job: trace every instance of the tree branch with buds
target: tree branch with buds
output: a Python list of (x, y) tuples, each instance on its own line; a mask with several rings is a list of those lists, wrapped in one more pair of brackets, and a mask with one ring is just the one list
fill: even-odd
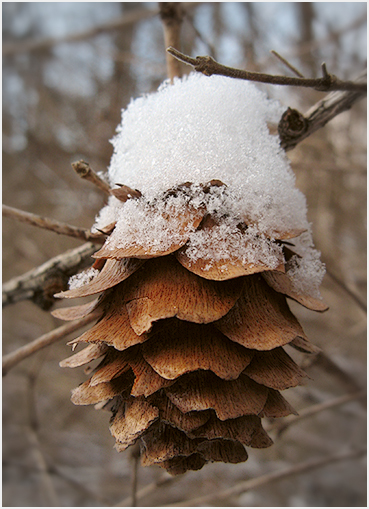
[(217, 62), (211, 56), (198, 56), (194, 58), (184, 54), (172, 47), (168, 47), (166, 51), (179, 60), (193, 67), (195, 71), (200, 72), (208, 76), (215, 74), (233, 78), (275, 85), (294, 86), (312, 88), (324, 92), (342, 90), (366, 93), (366, 83), (357, 83), (350, 81), (345, 81), (341, 80), (332, 74), (328, 73), (325, 62), (321, 65), (322, 73), (322, 78), (316, 78), (292, 77), (278, 75), (274, 75), (237, 69), (225, 66)]

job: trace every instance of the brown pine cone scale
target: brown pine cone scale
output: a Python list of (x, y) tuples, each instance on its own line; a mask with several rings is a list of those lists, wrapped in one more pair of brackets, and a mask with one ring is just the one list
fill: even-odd
[[(127, 245), (121, 243), (116, 223), (107, 226), (108, 237), (104, 246), (96, 253), (91, 281), (57, 295), (64, 298), (77, 298), (101, 294), (90, 303), (56, 310), (53, 315), (65, 320), (77, 319), (94, 312), (101, 316), (95, 325), (70, 343), (74, 346), (88, 344), (84, 349), (61, 362), (62, 367), (78, 367), (100, 359), (89, 379), (72, 391), (72, 402), (78, 405), (94, 404), (112, 411), (110, 430), (118, 451), (123, 451), (139, 440), (141, 445), (141, 460), (143, 465), (159, 465), (174, 475), (201, 468), (208, 462), (238, 463), (247, 460), (246, 447), (261, 448), (268, 447), (273, 443), (263, 428), (261, 419), (283, 417), (295, 412), (279, 391), (305, 383), (307, 376), (282, 347), (288, 345), (309, 354), (316, 351), (288, 306), (286, 296), (311, 309), (321, 312), (327, 308), (321, 300), (297, 291), (289, 275), (289, 261), (294, 254), (293, 239), (301, 234), (302, 230), (282, 230), (251, 237), (247, 231), (252, 222), (242, 217), (229, 240), (229, 253), (217, 256), (209, 240), (216, 229), (223, 227), (220, 215), (207, 213), (204, 203), (191, 204), (190, 195), (191, 183), (167, 191), (159, 200), (147, 204), (147, 215), (165, 221), (177, 220), (178, 234), (168, 242), (160, 240), (145, 245), (140, 239)], [(263, 259), (250, 261), (233, 249), (234, 242), (247, 242), (251, 239), (270, 253), (270, 264)], [(215, 179), (202, 187), (205, 198), (228, 189)], [(201, 232), (203, 257), (194, 258), (192, 232)], [(115, 195), (125, 203), (132, 198), (137, 202), (146, 199), (137, 191), (132, 195), (122, 190)], [(171, 207), (172, 200), (182, 196), (187, 205), (181, 213)], [(282, 242), (289, 238), (288, 247)]]

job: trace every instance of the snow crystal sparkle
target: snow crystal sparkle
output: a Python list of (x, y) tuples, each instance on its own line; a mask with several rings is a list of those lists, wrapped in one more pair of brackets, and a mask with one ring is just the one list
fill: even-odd
[(284, 417), (295, 412), (279, 391), (303, 384), (306, 375), (283, 349), (285, 344), (306, 353), (316, 352), (287, 303), (287, 296), (315, 312), (327, 309), (317, 289), (324, 271), (318, 253), (313, 247), (304, 197), (296, 188), (293, 173), (276, 137), (269, 134), (267, 120), (278, 120), (282, 109), (249, 83), (218, 77), (191, 76), (160, 88), (157, 93), (133, 101), (123, 114), (122, 124), (113, 142), (115, 149), (109, 172), (110, 182), (121, 186), (101, 213), (96, 224), (108, 232), (104, 245), (93, 255), (98, 272), (91, 282), (83, 283), (88, 274), (82, 275), (79, 284), (57, 296), (67, 298), (84, 297), (101, 293), (99, 298), (86, 305), (64, 308), (55, 315), (67, 320), (94, 311), (99, 317), (98, 322), (74, 341), (89, 343), (85, 349), (62, 362), (62, 366), (79, 366), (104, 356), (88, 380), (72, 391), (72, 402), (78, 405), (96, 404), (113, 412), (109, 428), (120, 452), (139, 441), (142, 466), (158, 465), (175, 475), (202, 468), (207, 462), (241, 463), (249, 458), (245, 447), (266, 448), (273, 442), (262, 427), (261, 419)]
[[(175, 230), (175, 219), (164, 226), (160, 210), (156, 215), (147, 215), (147, 204), (169, 189), (189, 181), (193, 183), (192, 204), (205, 202), (198, 197), (199, 185), (218, 178), (227, 186), (227, 196), (208, 196), (205, 204), (209, 213), (222, 209), (228, 219), (223, 222), (222, 238), (213, 238), (217, 244), (216, 257), (227, 257), (227, 236), (233, 234), (235, 221), (247, 219), (262, 235), (277, 231), (297, 230), (306, 231), (303, 249), (315, 251), (309, 230), (305, 197), (295, 186), (295, 178), (286, 155), (279, 145), (279, 138), (269, 133), (268, 122), (277, 123), (285, 109), (277, 101), (271, 100), (252, 83), (219, 76), (206, 77), (200, 74), (192, 74), (187, 78), (175, 80), (174, 84), (164, 83), (157, 92), (131, 101), (127, 109), (122, 112), (122, 122), (113, 141), (114, 152), (109, 169), (110, 185), (124, 184), (142, 191), (142, 199), (120, 203), (113, 196), (97, 218), (94, 228), (101, 228), (109, 222), (117, 221), (116, 229), (110, 240), (110, 248), (122, 247), (133, 242), (148, 246), (163, 245), (172, 237)], [(309, 257), (312, 261), (307, 282), (300, 280), (295, 287), (308, 287), (315, 296), (322, 277), (322, 266), (318, 255)], [(250, 261), (255, 258), (255, 243), (250, 242), (249, 246), (237, 245), (235, 255)], [(204, 255), (202, 250), (195, 247), (201, 243), (195, 231), (190, 239), (192, 260)], [(267, 263), (273, 264), (273, 253), (268, 253), (265, 242), (260, 244), (260, 254)], [(172, 211), (173, 218), (181, 213), (181, 200), (177, 200)], [(294, 278), (301, 279), (306, 272), (294, 270)]]

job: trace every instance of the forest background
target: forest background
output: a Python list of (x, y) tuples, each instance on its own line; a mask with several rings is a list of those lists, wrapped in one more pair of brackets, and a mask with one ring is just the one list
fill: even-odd
[[(106, 171), (112, 154), (111, 140), (120, 121), (121, 111), (132, 98), (153, 91), (167, 78), (163, 29), (156, 3), (84, 2), (3, 2), (3, 200), (4, 204), (89, 229), (105, 197), (73, 172), (70, 163), (83, 158), (97, 171)], [(365, 386), (366, 360), (366, 101), (361, 101), (289, 152), (298, 187), (306, 195), (315, 243), (327, 267), (322, 293), (331, 310), (321, 315), (299, 308), (295, 311), (309, 338), (323, 349), (325, 356), (312, 362), (307, 371), (312, 378), (307, 386), (290, 390), (286, 397), (299, 411), (349, 395), (347, 402), (322, 411), (274, 433), (275, 444), (271, 449), (251, 451), (248, 462), (238, 465), (211, 465), (155, 488), (163, 473), (154, 467), (138, 471), (139, 505), (169, 505), (237, 486), (241, 482), (312, 459), (362, 447), (366, 434), (365, 411), (357, 396)], [(3, 378), (3, 506), (105, 506), (129, 504), (132, 465), (129, 453), (117, 454), (108, 430), (109, 414), (70, 403), (70, 390), (86, 379), (82, 371), (58, 368), (59, 361), (71, 353), (66, 343), (73, 335), (21, 362)], [(366, 66), (366, 2), (290, 3), (195, 2), (182, 4), (185, 12), (181, 33), (181, 50), (188, 55), (210, 55), (225, 65), (273, 74), (292, 74), (269, 50), (276, 50), (308, 78), (320, 75), (320, 65), (325, 60), (329, 71), (344, 79), (354, 79)], [(366, 506), (364, 459), (360, 456), (269, 484), (266, 489), (228, 493), (227, 497), (208, 500), (213, 505), (259, 506)], [(71, 248), (78, 247), (82, 242), (7, 219), (3, 221), (3, 282), (7, 282)], [(3, 312), (3, 353), (11, 352), (61, 324), (58, 320), (29, 300), (6, 306)], [(304, 113), (325, 95), (312, 89), (258, 85), (272, 97)], [(151, 495), (145, 497), (141, 489), (152, 485)]]

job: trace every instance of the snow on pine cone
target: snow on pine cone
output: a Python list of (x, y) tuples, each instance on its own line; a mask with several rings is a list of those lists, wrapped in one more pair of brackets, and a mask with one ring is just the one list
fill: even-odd
[[(78, 405), (94, 404), (112, 411), (110, 430), (116, 441), (116, 449), (122, 452), (139, 439), (142, 465), (159, 465), (173, 475), (200, 469), (208, 462), (240, 463), (248, 458), (245, 446), (264, 449), (273, 443), (263, 428), (261, 419), (283, 417), (295, 412), (279, 391), (302, 384), (307, 376), (282, 348), (287, 344), (303, 352), (312, 353), (317, 350), (307, 339), (301, 326), (288, 307), (286, 297), (290, 297), (306, 307), (320, 312), (327, 309), (321, 299), (295, 290), (288, 268), (302, 257), (293, 251), (293, 239), (303, 234), (302, 230), (260, 232), (248, 218), (225, 212), (220, 205), (229, 203), (229, 191), (222, 182), (215, 180), (201, 186), (187, 183), (171, 189), (151, 201), (124, 186), (111, 192), (122, 204), (139, 203), (146, 214), (143, 226), (152, 225), (155, 235), (141, 235), (139, 223), (132, 227), (131, 236), (123, 238), (119, 229), (124, 219), (105, 227), (108, 237), (102, 248), (96, 253), (91, 280), (57, 295), (66, 299), (101, 294), (89, 304), (55, 310), (53, 314), (64, 321), (80, 318), (92, 312), (99, 312), (98, 323), (70, 344), (87, 343), (87, 347), (62, 362), (62, 367), (77, 367), (101, 358), (90, 379), (72, 391), (72, 402)], [(159, 238), (155, 224), (167, 229), (171, 235)]]

